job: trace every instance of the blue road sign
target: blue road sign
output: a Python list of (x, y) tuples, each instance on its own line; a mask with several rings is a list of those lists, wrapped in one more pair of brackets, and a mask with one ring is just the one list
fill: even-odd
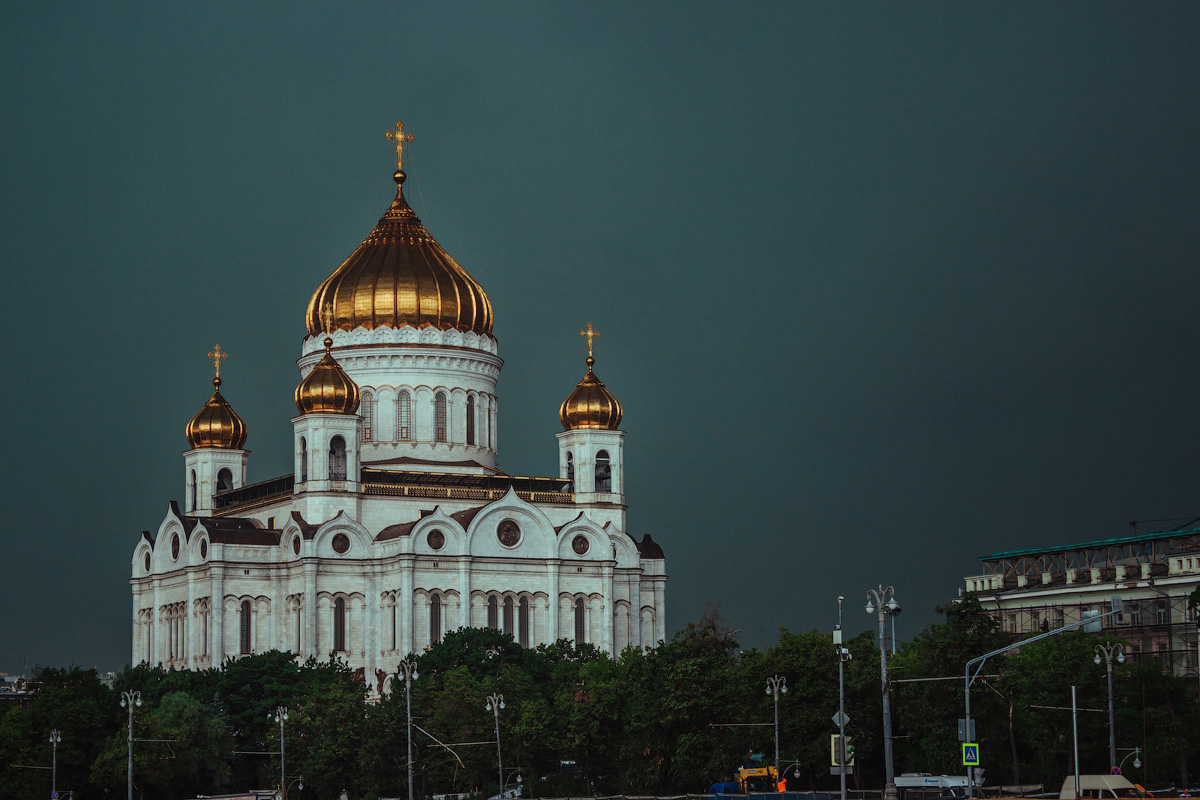
[(963, 743), (962, 748), (963, 766), (979, 766), (979, 745), (976, 743)]

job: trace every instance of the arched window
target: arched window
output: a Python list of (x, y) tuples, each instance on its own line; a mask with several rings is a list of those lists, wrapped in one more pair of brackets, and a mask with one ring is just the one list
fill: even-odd
[(492, 596), (488, 598), (487, 611), (487, 624), (488, 628), (495, 629), (499, 629), (498, 612), (498, 600), (496, 596)]
[(399, 392), (397, 400), (397, 439), (400, 441), (409, 441), (412, 439), (411, 426), (411, 396), (407, 390), (403, 390)]
[(225, 492), (233, 489), (233, 478), (232, 473), (228, 468), (223, 468), (218, 472), (217, 481), (217, 492)]
[(374, 397), (372, 393), (363, 391), (361, 395), (361, 412), (363, 420), (363, 442), (369, 442), (374, 440), (375, 410)]
[(330, 440), (329, 459), (329, 480), (347, 480), (347, 463), (346, 444), (344, 439), (339, 435), (334, 437)]
[(334, 603), (333, 628), (333, 648), (335, 651), (342, 652), (346, 651), (346, 616), (345, 599), (338, 597)]
[(239, 653), (243, 655), (247, 655), (251, 653), (251, 604), (248, 600), (242, 602), (240, 607), (239, 622)]
[(467, 398), (466, 411), (466, 443), (470, 445), (475, 445), (475, 426), (476, 422), (475, 409), (475, 399), (472, 395)]
[(519, 642), (522, 647), (528, 648), (530, 640), (529, 632), (530, 622), (530, 606), (528, 598), (522, 597), (519, 604), (518, 618), (519, 626)]
[(489, 447), (491, 443), (490, 434), (491, 425), (490, 424), (490, 417), (491, 413), (489, 405), (486, 399), (482, 403), (481, 423), (483, 427), (481, 439), (482, 446)]
[(568, 452), (566, 456), (567, 465), (566, 463), (567, 480), (568, 484), (567, 491), (572, 492), (574, 491), (574, 485), (575, 475), (573, 459), (573, 453)]
[(577, 645), (586, 642), (586, 636), (585, 606), (583, 598), (576, 598), (574, 606), (574, 616), (575, 642)]
[(301, 449), (300, 459), (301, 463), (300, 471), (301, 471), (300, 481), (305, 483), (308, 479), (308, 453), (306, 441), (305, 437), (301, 437), (300, 443)]
[(435, 442), (447, 442), (447, 401), (444, 393), (439, 392), (435, 398)]
[(597, 452), (595, 460), (595, 492), (612, 492), (612, 487), (611, 470), (609, 458), (609, 454), (604, 449)]
[(190, 470), (189, 493), (190, 503), (189, 510), (194, 511), (197, 506), (197, 480), (195, 470)]
[(512, 597), (506, 597), (504, 601), (503, 610), (503, 632), (511, 636), (514, 635), (514, 602)]
[(431, 599), (430, 610), (430, 626), (429, 631), (431, 644), (440, 642), (442, 631), (442, 601), (439, 595), (434, 594)]

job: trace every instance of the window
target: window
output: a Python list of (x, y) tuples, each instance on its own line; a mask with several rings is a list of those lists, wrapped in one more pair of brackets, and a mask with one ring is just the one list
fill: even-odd
[(483, 405), (482, 416), (483, 434), (481, 438), (481, 442), (483, 446), (490, 446), (490, 426), (489, 422), (490, 418), (490, 410), (485, 402)]
[(302, 612), (302, 606), (298, 601), (295, 610), (294, 651), (299, 654), (301, 652)]
[(1165, 601), (1159, 599), (1156, 603), (1156, 614), (1157, 624), (1161, 625), (1169, 623), (1169, 616), (1167, 607)]
[(197, 483), (195, 470), (190, 471), (189, 490), (189, 496), (190, 500), (189, 505), (189, 510), (194, 511), (197, 506)]
[(612, 492), (611, 470), (610, 466), (609, 455), (605, 450), (597, 451), (595, 465), (595, 492)]
[(466, 413), (466, 443), (470, 445), (475, 445), (475, 400), (472, 395), (467, 398)]
[(401, 441), (411, 441), (411, 396), (407, 390), (403, 390), (399, 392), (397, 400), (397, 438)]
[(369, 442), (374, 440), (374, 423), (375, 419), (374, 406), (374, 397), (372, 393), (363, 391), (361, 395), (361, 410), (363, 421), (363, 442)]
[(1059, 607), (1054, 609), (1054, 617), (1053, 628), (1058, 629), (1064, 627), (1065, 617), (1065, 612), (1063, 608)]
[(514, 636), (514, 602), (512, 597), (506, 597), (503, 606), (503, 632), (510, 636)]
[(446, 397), (444, 393), (439, 392), (435, 398), (435, 442), (447, 442), (447, 404)]
[(329, 480), (347, 480), (347, 457), (345, 440), (339, 435), (332, 438), (330, 442), (329, 459)]
[(333, 650), (340, 652), (346, 652), (346, 614), (345, 599), (338, 597), (334, 603), (333, 630)]
[(308, 479), (308, 452), (305, 438), (301, 436), (300, 444), (301, 450), (300, 459), (301, 465), (300, 470), (301, 474), (300, 478), (301, 482), (306, 482)]
[(1130, 625), (1135, 626), (1140, 626), (1142, 623), (1142, 610), (1140, 602), (1134, 601), (1131, 605), (1129, 613), (1130, 619)]
[(530, 607), (528, 598), (523, 597), (520, 601), (519, 606), (519, 642), (522, 647), (528, 648), (530, 640), (529, 632), (530, 622)]
[(487, 626), (492, 629), (499, 629), (498, 614), (498, 599), (494, 596), (488, 597), (487, 612)]
[(568, 451), (566, 458), (566, 475), (568, 483), (567, 491), (574, 491), (574, 471), (573, 454)]
[(430, 640), (431, 645), (440, 641), (442, 632), (442, 602), (440, 596), (435, 594), (431, 597), (430, 612), (430, 624), (429, 626)]
[(232, 473), (229, 469), (223, 468), (218, 472), (217, 481), (217, 492), (225, 492), (233, 489)]
[(243, 655), (251, 654), (251, 605), (248, 600), (242, 602), (240, 607), (239, 624), (239, 653)]
[(389, 603), (390, 619), (390, 650), (396, 650), (397, 646), (397, 607), (394, 599)]
[(577, 645), (586, 642), (585, 607), (583, 598), (576, 598), (574, 606), (574, 616), (575, 642)]

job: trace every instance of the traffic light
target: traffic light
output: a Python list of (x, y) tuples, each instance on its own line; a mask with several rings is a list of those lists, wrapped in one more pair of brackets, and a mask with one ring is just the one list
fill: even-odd
[(846, 735), (845, 739), (846, 761), (846, 766), (854, 766), (855, 760), (855, 746), (852, 741), (852, 737)]
[[(831, 734), (830, 738), (831, 748), (831, 766), (837, 767), (842, 765), (842, 736), (839, 734)], [(845, 766), (854, 766), (854, 745), (850, 736), (845, 736), (845, 749), (846, 757)]]

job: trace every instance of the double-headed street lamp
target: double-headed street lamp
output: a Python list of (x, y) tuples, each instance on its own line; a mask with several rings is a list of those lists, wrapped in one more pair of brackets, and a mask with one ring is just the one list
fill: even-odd
[(781, 694), (786, 694), (787, 689), (785, 676), (776, 675), (767, 679), (765, 693), (774, 696), (775, 724), (775, 764), (778, 778), (780, 767), (779, 726), (779, 699)]
[(404, 676), (406, 695), (407, 732), (407, 764), (408, 786), (408, 800), (413, 800), (413, 778), (412, 727), (411, 698), (412, 681), (418, 678), (415, 662), (405, 660), (400, 663), (399, 672)]
[(56, 762), (57, 744), (61, 742), (62, 738), (59, 731), (56, 729), (50, 732), (49, 737), (49, 741), (52, 745), (52, 797), (57, 797), (56, 780)]
[(273, 714), (268, 712), (268, 719), (273, 719), (279, 726), (280, 757), (281, 761), (281, 771), (280, 790), (283, 795), (286, 795), (285, 747), (284, 730), (284, 725), (288, 718), (288, 707), (277, 706)]
[(882, 702), (886, 782), (884, 793), (885, 800), (895, 800), (897, 794), (894, 778), (892, 733), (891, 732), (891, 714), (888, 687), (887, 652), (885, 644), (885, 619), (900, 613), (900, 605), (895, 598), (893, 587), (889, 586), (885, 589), (881, 584), (878, 589), (868, 590), (865, 609), (868, 614), (878, 613), (879, 641), (881, 668)]
[(503, 694), (494, 694), (487, 697), (486, 709), (494, 711), (498, 766), (499, 785), (502, 794), (504, 782), (504, 775), (502, 763), (498, 714), (499, 710), (505, 707)]
[(1114, 653), (1118, 663), (1123, 664), (1125, 660), (1122, 644), (1118, 643), (1096, 645), (1094, 663), (1100, 665), (1102, 653), (1107, 666), (1108, 700), (1110, 751), (1110, 769), (1117, 767), (1115, 738), (1114, 714), (1113, 679), (1113, 663)]
[(120, 706), (128, 709), (127, 761), (127, 800), (133, 800), (133, 784), (132, 780), (133, 760), (132, 756), (133, 738), (132, 730), (133, 718), (133, 710), (135, 705), (140, 707), (142, 703), (140, 691), (123, 691), (121, 695)]

